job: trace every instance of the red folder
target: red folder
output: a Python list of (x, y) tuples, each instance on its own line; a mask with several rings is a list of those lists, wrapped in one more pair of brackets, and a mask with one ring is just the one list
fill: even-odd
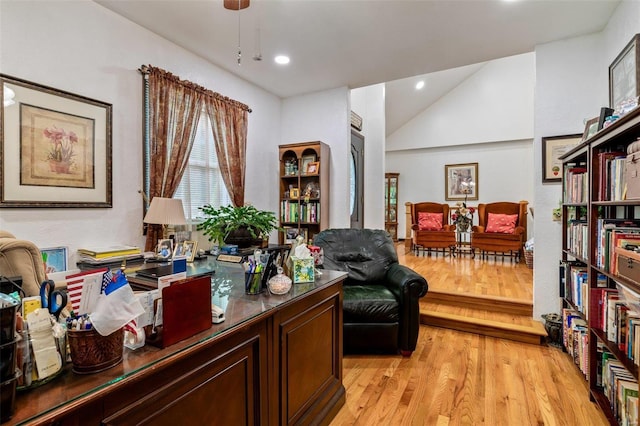
[(169, 287), (162, 288), (163, 325), (156, 335), (150, 336), (149, 343), (162, 349), (210, 328), (212, 324), (211, 301), (211, 276), (201, 276), (171, 283)]

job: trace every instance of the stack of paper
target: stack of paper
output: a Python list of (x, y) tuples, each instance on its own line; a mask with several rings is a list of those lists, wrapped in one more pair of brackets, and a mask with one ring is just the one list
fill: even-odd
[(102, 264), (111, 261), (115, 261), (125, 259), (130, 259), (137, 258), (142, 256), (142, 252), (140, 248), (135, 246), (120, 245), (120, 246), (85, 248), (78, 249), (78, 253), (81, 261), (96, 264)]
[(134, 246), (119, 245), (121, 246), (99, 247), (78, 249), (78, 253), (84, 256), (92, 257), (96, 259), (129, 255), (141, 254), (141, 248)]

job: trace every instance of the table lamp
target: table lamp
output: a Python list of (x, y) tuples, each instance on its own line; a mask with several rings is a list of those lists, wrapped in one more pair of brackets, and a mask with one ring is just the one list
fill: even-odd
[(184, 225), (186, 222), (182, 201), (178, 199), (158, 197), (154, 197), (143, 220), (144, 223), (157, 224), (162, 225), (162, 231), (163, 239), (167, 239), (167, 225)]

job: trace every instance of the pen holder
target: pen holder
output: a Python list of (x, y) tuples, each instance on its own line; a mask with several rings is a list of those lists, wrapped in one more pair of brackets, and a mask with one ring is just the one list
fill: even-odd
[(246, 294), (254, 295), (263, 292), (262, 285), (262, 272), (245, 272), (245, 290)]
[(68, 330), (69, 347), (73, 366), (73, 372), (80, 374), (86, 374), (98, 372), (106, 370), (118, 364), (122, 361), (123, 354), (124, 332), (122, 328), (107, 336), (100, 335), (95, 329), (85, 330)]

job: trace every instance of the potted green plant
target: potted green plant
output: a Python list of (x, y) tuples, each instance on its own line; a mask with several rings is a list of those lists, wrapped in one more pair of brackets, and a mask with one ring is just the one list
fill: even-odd
[(220, 245), (224, 243), (231, 244), (236, 244), (240, 247), (248, 247), (254, 245), (262, 245), (263, 242), (268, 240), (269, 234), (273, 231), (279, 229), (275, 214), (270, 211), (259, 210), (250, 205), (236, 207), (229, 205), (217, 208), (210, 205), (206, 205), (199, 208), (204, 217), (204, 221), (197, 225), (197, 230), (202, 230), (209, 240)]

